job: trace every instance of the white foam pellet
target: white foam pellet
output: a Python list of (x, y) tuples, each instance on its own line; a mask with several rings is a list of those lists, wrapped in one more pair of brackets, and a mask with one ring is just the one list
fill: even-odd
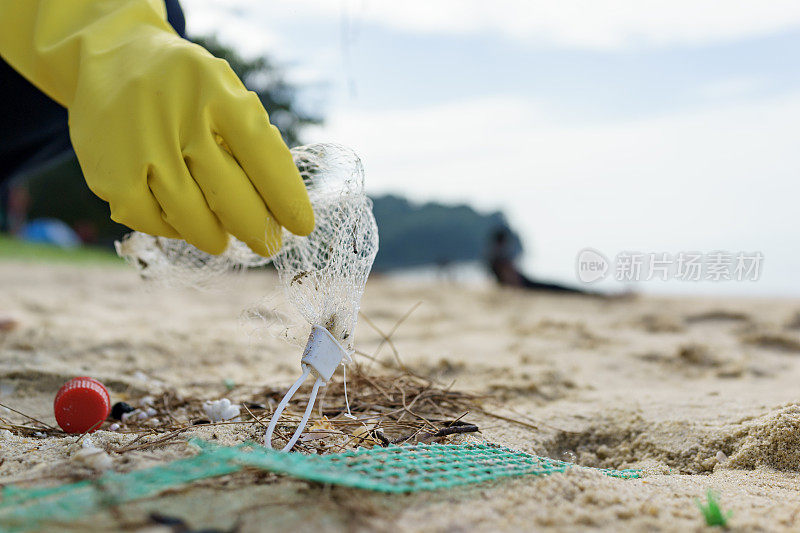
[(229, 421), (237, 418), (240, 414), (240, 406), (237, 404), (231, 404), (230, 400), (224, 397), (223, 399), (214, 401), (206, 401), (203, 405), (204, 410), (209, 419), (213, 422)]

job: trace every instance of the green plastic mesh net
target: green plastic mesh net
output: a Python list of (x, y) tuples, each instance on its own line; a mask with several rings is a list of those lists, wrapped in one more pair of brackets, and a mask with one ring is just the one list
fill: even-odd
[[(388, 493), (407, 493), (483, 482), (511, 476), (534, 475), (539, 476), (562, 472), (570, 468), (587, 468), (490, 444), (432, 445), (394, 446), (319, 456), (280, 452), (249, 443), (234, 447), (225, 447), (198, 440), (192, 440), (202, 450), (197, 456), (172, 462), (165, 465), (123, 474), (109, 473), (96, 480), (84, 481), (52, 488), (4, 488), (0, 505), (0, 531), (23, 531), (34, 528), (44, 522), (69, 522), (110, 506), (150, 497), (197, 480), (216, 477), (235, 472), (245, 467), (254, 467), (311, 481)], [(628, 479), (641, 476), (641, 470), (592, 469), (609, 476)]]

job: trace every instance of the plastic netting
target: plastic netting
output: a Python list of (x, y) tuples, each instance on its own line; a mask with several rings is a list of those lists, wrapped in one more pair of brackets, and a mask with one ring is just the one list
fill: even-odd
[[(172, 462), (165, 465), (123, 474), (109, 473), (95, 480), (78, 482), (53, 488), (18, 489), (12, 486), (3, 488), (0, 506), (0, 531), (22, 531), (36, 527), (43, 522), (67, 522), (82, 518), (103, 508), (153, 496), (197, 480), (216, 477), (235, 472), (244, 467), (254, 467), (307, 480), (387, 493), (404, 493), (438, 489), (499, 479), (504, 477), (528, 475), (542, 476), (565, 471), (570, 468), (584, 468), (569, 463), (489, 444), (395, 446), (320, 456), (284, 453), (250, 443), (234, 447), (224, 447), (203, 441), (193, 440), (202, 450), (197, 456)], [(641, 477), (641, 470), (588, 469), (613, 477), (629, 479)]]
[(273, 262), (281, 279), (287, 301), (292, 305), (289, 309), (274, 297), (268, 296), (262, 304), (246, 311), (248, 318), (263, 319), (265, 327), (276, 335), (300, 345), (308, 338), (309, 324), (323, 326), (348, 350), (352, 350), (353, 336), (363, 289), (378, 249), (378, 230), (372, 211), (372, 203), (365, 191), (363, 165), (353, 150), (335, 144), (317, 144), (292, 149), (294, 161), (306, 186), (315, 216), (315, 229), (308, 237), (299, 237), (287, 231), (282, 232), (283, 247), (273, 258), (264, 258), (251, 251), (246, 244), (232, 237), (225, 252), (216, 256), (208, 254), (183, 241), (133, 232), (116, 243), (117, 253), (138, 270), (142, 277), (162, 285), (198, 288), (219, 288), (223, 273), (260, 267)]
[(109, 473), (99, 478), (51, 488), (27, 488), (19, 489), (13, 486), (4, 487), (0, 504), (0, 531), (9, 532), (24, 531), (36, 528), (43, 522), (68, 522), (83, 518), (92, 513), (108, 507), (131, 501), (155, 496), (166, 490), (199, 480), (220, 476), (239, 471), (243, 467), (212, 452), (173, 462), (165, 465), (123, 474)]
[[(275, 455), (260, 447), (237, 448), (234, 461), (308, 480), (381, 492), (404, 493), (438, 489), (487, 481), (509, 476), (532, 475), (545, 475), (564, 471), (576, 465), (569, 463), (489, 444), (443, 445), (418, 444), (410, 446), (394, 446), (319, 456), (296, 454)], [(612, 477), (631, 478), (641, 475), (637, 470), (604, 470), (600, 471)]]
[[(285, 232), (283, 247), (273, 260), (286, 292), (287, 299), (310, 325), (319, 325), (331, 333), (346, 350), (353, 350), (353, 334), (365, 285), (378, 249), (378, 230), (372, 211), (372, 203), (365, 193), (363, 167), (356, 154), (337, 145), (312, 145), (295, 154), (295, 161), (304, 178), (315, 216), (315, 230), (307, 237), (301, 237)], [(304, 330), (302, 337), (307, 337), (308, 331)]]
[(213, 284), (223, 274), (233, 271), (263, 266), (272, 260), (256, 255), (242, 242), (234, 238), (230, 239), (228, 247), (224, 253), (216, 256), (208, 254), (180, 239), (173, 239), (137, 232), (133, 232), (124, 236), (121, 241), (115, 242), (117, 254), (138, 270), (142, 278), (167, 286), (185, 286), (195, 288), (213, 288)]

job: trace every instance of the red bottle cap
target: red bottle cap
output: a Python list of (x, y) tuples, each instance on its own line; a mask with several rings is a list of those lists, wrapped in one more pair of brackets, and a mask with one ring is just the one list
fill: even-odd
[(104, 385), (95, 379), (88, 377), (76, 377), (64, 384), (58, 392), (55, 398), (54, 405), (55, 417), (58, 424), (66, 433), (83, 433), (94, 427), (94, 432), (108, 416), (111, 408), (110, 396)]

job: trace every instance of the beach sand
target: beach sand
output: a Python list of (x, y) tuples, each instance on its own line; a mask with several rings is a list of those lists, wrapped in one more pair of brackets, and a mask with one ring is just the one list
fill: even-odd
[[(511, 530), (702, 531), (706, 527), (694, 500), (716, 490), (733, 531), (799, 531), (800, 519), (800, 300), (651, 296), (613, 300), (516, 292), (489, 286), (466, 286), (445, 282), (411, 282), (375, 276), (369, 282), (362, 304), (363, 313), (386, 332), (417, 302), (423, 302), (394, 333), (393, 342), (407, 367), (460, 390), (482, 395), (484, 408), (518, 423), (472, 413), (464, 417), (482, 430), (473, 438), (592, 467), (645, 469), (642, 479), (615, 479), (581, 468), (543, 478), (530, 476), (425, 493), (389, 495), (319, 485), (270, 474), (242, 472), (101, 512), (76, 523), (57, 525), (66, 530), (104, 529), (159, 530), (147, 519), (150, 512), (181, 516), (193, 527), (239, 528), (243, 531), (275, 530), (484, 531)], [(0, 262), (0, 315), (12, 316), (18, 327), (0, 334), (0, 402), (53, 425), (52, 400), (61, 384), (75, 375), (90, 375), (106, 383), (116, 401), (171, 389), (212, 399), (241, 395), (264, 386), (287, 387), (298, 374), (300, 349), (259, 331), (260, 322), (241, 318), (242, 311), (276, 290), (277, 279), (269, 272), (250, 273), (230, 279), (230, 291), (202, 292), (186, 289), (147, 290), (135, 271), (127, 267), (48, 265)], [(52, 485), (98, 475), (90, 466), (74, 460), (76, 437), (27, 437), (4, 431), (0, 437), (0, 483), (23, 486)], [(196, 428), (168, 445), (110, 455), (114, 470), (123, 472), (155, 465), (195, 453), (184, 441), (192, 435), (228, 444), (261, 438), (264, 428), (253, 425)], [(130, 444), (134, 435), (100, 430), (91, 436), (97, 446), (111, 451)], [(361, 320), (356, 336), (358, 349), (372, 354), (382, 337)], [(22, 424), (23, 417), (4, 410), (0, 417)], [(391, 363), (391, 351), (386, 346), (378, 357)], [(237, 385), (227, 392), (225, 379)]]

